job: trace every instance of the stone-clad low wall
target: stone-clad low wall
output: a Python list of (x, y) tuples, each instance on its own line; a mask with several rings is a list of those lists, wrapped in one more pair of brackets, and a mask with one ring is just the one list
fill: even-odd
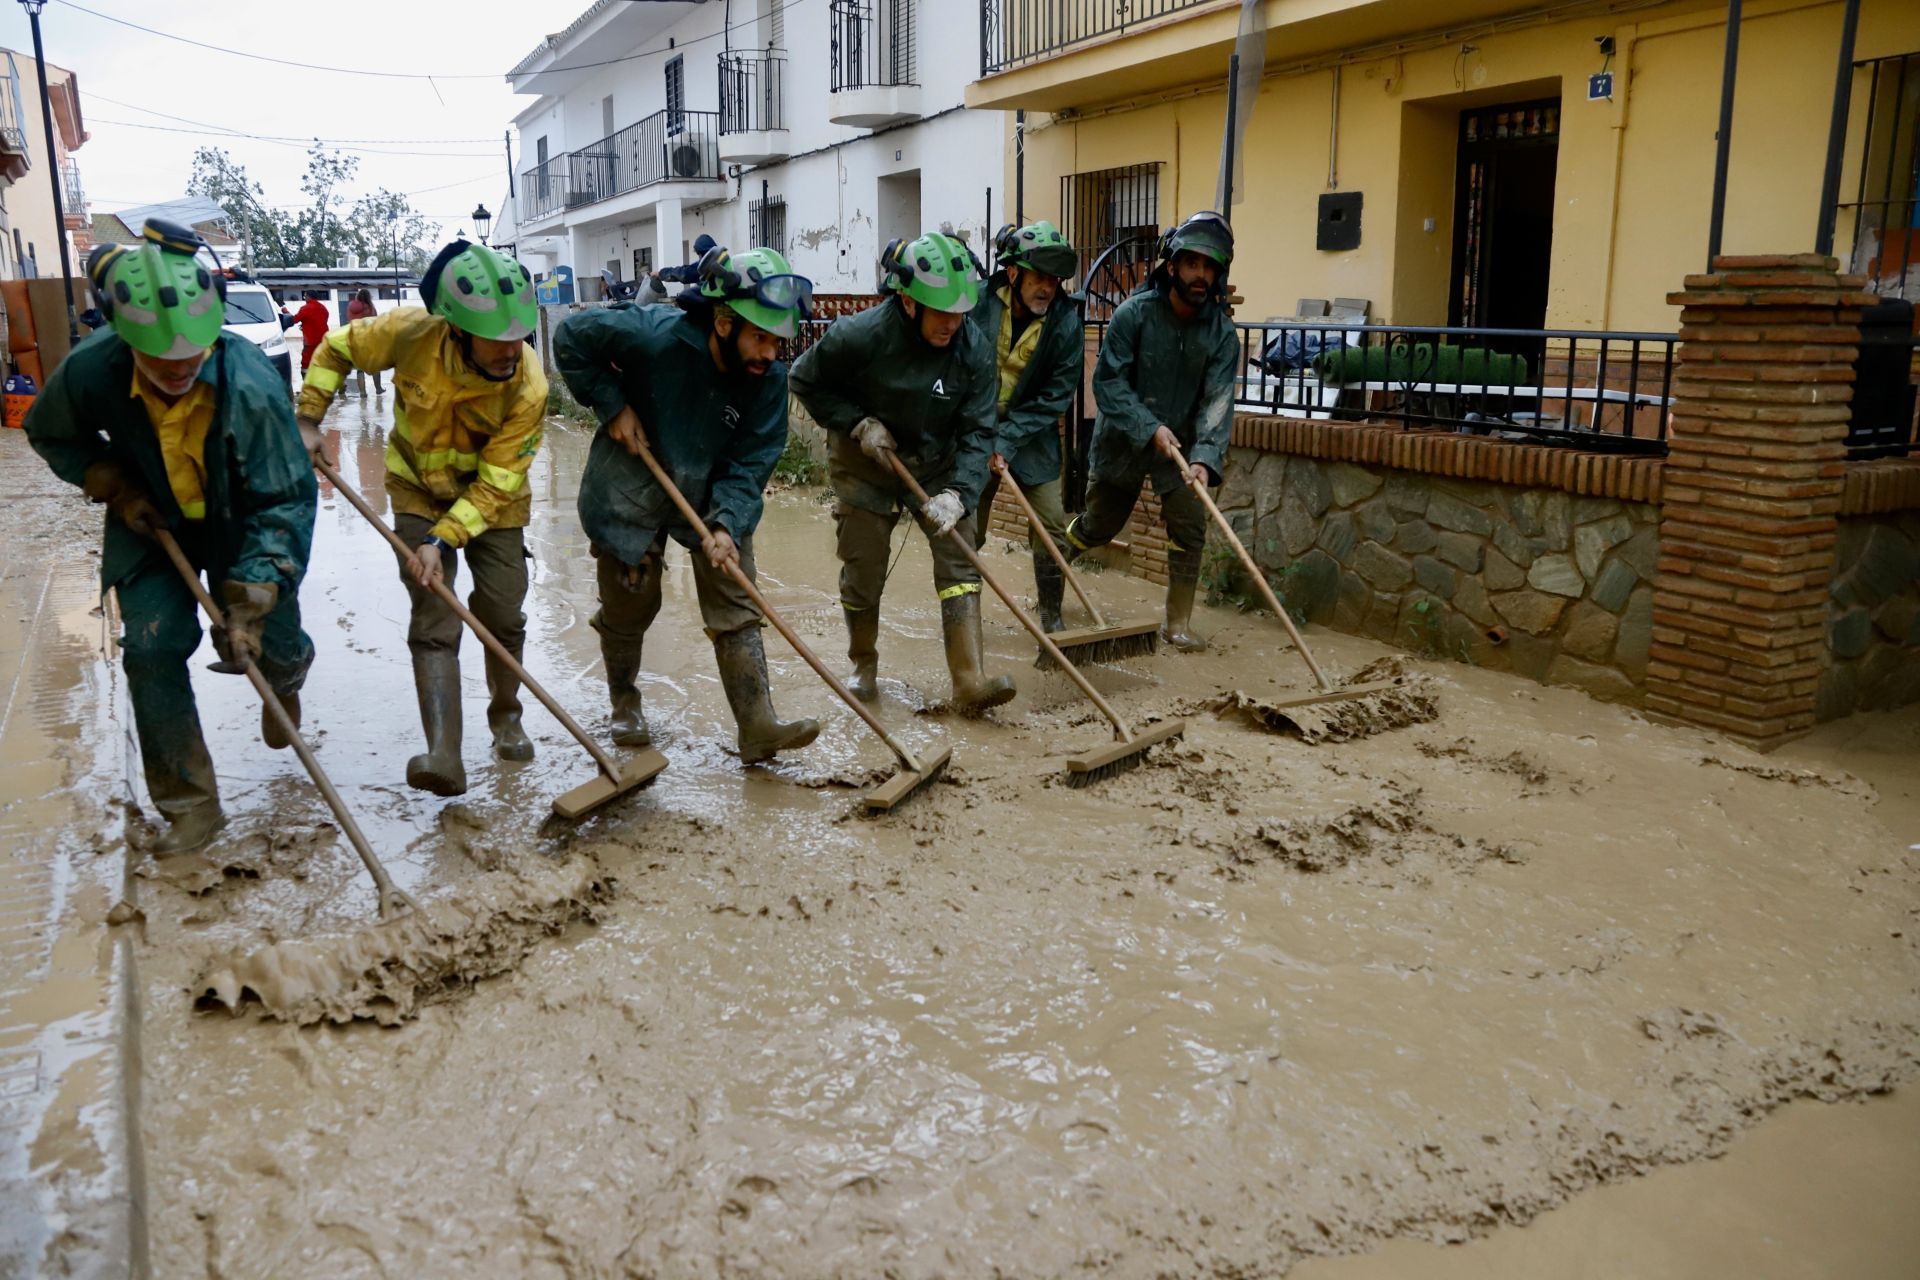
[(1837, 572), (1831, 585), (1826, 632), (1830, 663), (1822, 674), (1816, 697), (1816, 715), (1826, 721), (1860, 711), (1889, 710), (1920, 701), (1920, 512), (1906, 512), (1841, 519), (1839, 527)]
[(1220, 504), (1291, 610), (1306, 619), (1419, 651), (1582, 689), (1609, 700), (1636, 702), (1645, 674), (1651, 626), (1652, 580), (1658, 556), (1657, 508), (1648, 503), (1397, 471), (1347, 462), (1234, 449), (1229, 458)]

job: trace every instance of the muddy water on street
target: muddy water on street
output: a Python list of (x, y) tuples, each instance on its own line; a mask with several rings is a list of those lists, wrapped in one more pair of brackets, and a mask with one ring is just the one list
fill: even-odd
[[(1019, 680), (1022, 696), (987, 723), (917, 713), (947, 692), (925, 544), (911, 537), (887, 592), (881, 654), (886, 717), (912, 745), (953, 744), (951, 779), (884, 820), (857, 820), (844, 785), (888, 758), (773, 635), (767, 646), (780, 710), (827, 720), (819, 743), (772, 768), (742, 769), (680, 551), (645, 659), (648, 714), (672, 766), (649, 790), (563, 835), (542, 826), (549, 799), (593, 770), (542, 710), (527, 712), (541, 758), (525, 767), (487, 761), (478, 647), (466, 647), (468, 795), (453, 803), (406, 790), (399, 776), (419, 737), (403, 639), (406, 605), (389, 554), (339, 497), (325, 494), (304, 607), (320, 652), (305, 703), (321, 757), (408, 889), (433, 898), (484, 868), (590, 852), (619, 884), (603, 920), (544, 943), (518, 969), (399, 1026), (307, 1029), (192, 1012), (188, 985), (215, 952), (371, 919), (373, 894), (290, 757), (254, 746), (258, 714), (242, 682), (195, 676), (234, 826), (217, 856), (188, 871), (145, 868), (145, 1108), (152, 1249), (159, 1274), (875, 1275), (1278, 1274), (1302, 1256), (1359, 1250), (1392, 1233), (1453, 1240), (1531, 1217), (1590, 1185), (1716, 1152), (1773, 1106), (1792, 1097), (1847, 1098), (1911, 1078), (1920, 1059), (1920, 881), (1906, 846), (1920, 839), (1920, 715), (1871, 718), (1872, 743), (1829, 737), (1771, 759), (1561, 692), (1458, 666), (1419, 664), (1439, 688), (1440, 720), (1367, 741), (1312, 747), (1202, 714), (1145, 768), (1084, 792), (1061, 785), (1064, 758), (1108, 736), (992, 601), (985, 607), (992, 664)], [(536, 469), (528, 663), (592, 731), (605, 731), (589, 565), (571, 503), (587, 437), (556, 427)], [(1127, 716), (1166, 715), (1233, 687), (1257, 696), (1306, 682), (1270, 622), (1206, 610), (1214, 650), (1100, 669), (1094, 679)], [(757, 547), (767, 593), (837, 665), (842, 648), (828, 508), (809, 496), (773, 500)], [(378, 491), (380, 419), (347, 400), (346, 470)], [(1152, 613), (1146, 585), (1107, 573), (1092, 585), (1122, 618)], [(1343, 673), (1380, 655), (1378, 645), (1317, 631), (1315, 647)], [(996, 544), (990, 562), (1030, 593), (1024, 557)]]

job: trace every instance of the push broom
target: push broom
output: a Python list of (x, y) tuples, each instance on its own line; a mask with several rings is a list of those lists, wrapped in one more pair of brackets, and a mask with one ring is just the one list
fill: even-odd
[[(765, 618), (842, 701), (883, 741), (900, 762), (901, 770), (862, 796), (862, 807), (871, 814), (889, 811), (939, 778), (945, 771), (951, 759), (950, 747), (923, 761), (915, 757), (821, 660), (773, 608), (737, 561), (728, 561), (726, 569)], [(643, 439), (633, 447), (660, 486), (670, 498), (688, 525), (705, 539), (709, 532), (705, 523), (666, 473)]]
[[(1137, 623), (1109, 624), (1086, 592), (1080, 579), (1043, 525), (1026, 495), (1010, 472), (1002, 473), (1002, 483), (1012, 494), (1025, 513), (1030, 527), (1059, 567), (1067, 582), (1093, 619), (1093, 626), (1065, 629), (1050, 634), (1055, 648), (1083, 662), (1110, 662), (1155, 653), (1159, 637), (1159, 623), (1155, 621)], [(1051, 656), (1043, 650), (1040, 665), (1047, 668), (1055, 665)]]
[[(1144, 761), (1150, 746), (1184, 735), (1184, 720), (1160, 721), (1135, 733), (1063, 653), (1039, 624), (990, 573), (969, 541), (954, 528), (947, 533), (980, 576), (1036, 640), (1045, 654), (1071, 679), (1114, 728), (1115, 741), (1107, 747), (1068, 760), (1067, 782), (1079, 788), (1133, 769)], [(923, 512), (930, 498), (897, 456), (890, 449), (884, 453), (888, 464)]]
[(1382, 681), (1337, 687), (1318, 664), (1288, 612), (1280, 603), (1264, 575), (1208, 492), (1205, 483), (1192, 475), (1191, 469), (1178, 446), (1169, 445), (1166, 454), (1180, 469), (1185, 482), (1201, 501), (1272, 612), (1278, 617), (1318, 686), (1318, 691), (1295, 698), (1270, 702), (1268, 706), (1278, 712), (1336, 702), (1373, 700), (1400, 688), (1395, 681)]
[[(541, 702), (595, 760), (601, 775), (557, 797), (551, 804), (556, 815), (571, 822), (653, 780), (667, 765), (667, 760), (656, 748), (643, 748), (623, 765), (617, 764), (456, 596), (443, 580), (433, 588), (473, 633)], [(379, 531), (409, 565), (414, 562), (413, 552), (330, 463), (316, 462), (317, 468), (374, 528)]]

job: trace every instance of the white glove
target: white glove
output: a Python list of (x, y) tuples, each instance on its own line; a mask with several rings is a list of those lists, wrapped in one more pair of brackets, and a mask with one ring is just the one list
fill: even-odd
[(884, 424), (874, 417), (866, 417), (856, 424), (851, 433), (852, 438), (869, 457), (884, 464), (886, 452), (896, 451), (896, 442)]
[(957, 523), (966, 513), (959, 495), (951, 490), (945, 490), (930, 499), (923, 509), (923, 514), (935, 535), (945, 535), (952, 531)]

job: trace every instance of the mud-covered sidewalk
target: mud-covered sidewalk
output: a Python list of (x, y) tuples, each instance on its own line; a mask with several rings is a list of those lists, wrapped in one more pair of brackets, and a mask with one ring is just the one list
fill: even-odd
[[(1364, 1251), (1390, 1235), (1457, 1241), (1528, 1221), (1592, 1187), (1720, 1153), (1782, 1102), (1857, 1100), (1920, 1075), (1920, 714), (1858, 718), (1769, 758), (1623, 710), (1464, 666), (1408, 661), (1438, 693), (1438, 719), (1368, 740), (1312, 747), (1202, 710), (1217, 693), (1304, 686), (1304, 672), (1271, 620), (1202, 610), (1213, 651), (1098, 668), (1092, 678), (1128, 717), (1189, 715), (1187, 736), (1137, 771), (1084, 791), (1063, 785), (1064, 758), (1109, 736), (1064, 680), (1031, 670), (1032, 645), (994, 601), (985, 608), (992, 666), (1016, 675), (1022, 696), (986, 723), (923, 713), (947, 691), (925, 543), (914, 534), (892, 574), (882, 639), (883, 716), (914, 746), (952, 743), (949, 778), (886, 819), (855, 818), (853, 788), (889, 759), (775, 636), (767, 643), (780, 710), (828, 722), (817, 744), (769, 768), (742, 769), (680, 551), (645, 655), (648, 716), (672, 766), (652, 787), (567, 833), (545, 823), (551, 796), (592, 776), (592, 763), (537, 706), (527, 713), (540, 758), (521, 767), (487, 759), (478, 646), (466, 646), (468, 795), (452, 803), (406, 789), (400, 774), (419, 737), (392, 553), (324, 486), (314, 562), (301, 600), (320, 654), (304, 699), (319, 756), (406, 889), (432, 900), (486, 869), (592, 856), (617, 887), (598, 919), (543, 942), (511, 973), (432, 1005), (402, 1025), (305, 1028), (194, 1011), (194, 982), (212, 956), (268, 940), (351, 928), (374, 918), (373, 891), (290, 754), (264, 751), (245, 682), (194, 673), (231, 824), (214, 855), (157, 866), (136, 853), (124, 697), (84, 597), (65, 613), (63, 675), (36, 677), (45, 760), (0, 782), (12, 884), (48, 865), (63, 884), (90, 885), (96, 946), (124, 948), (138, 980), (137, 1101), (147, 1250), (157, 1275), (869, 1276), (1280, 1275), (1304, 1257)], [(591, 730), (605, 726), (589, 563), (571, 504), (587, 435), (556, 423), (536, 470), (528, 663)], [(802, 493), (773, 499), (757, 547), (764, 588), (836, 664), (843, 647), (827, 506)], [(0, 534), (14, 563), (82, 581), (96, 563), (95, 517), (7, 437), (0, 441)], [(344, 400), (343, 472), (378, 494), (382, 418)], [(1106, 573), (1091, 584), (1119, 617), (1149, 616), (1158, 601), (1145, 583)], [(1350, 673), (1385, 652), (1371, 643), (1315, 630), (1322, 661)], [(1885, 1142), (1920, 1146), (1920, 1114), (1896, 1107)], [(1515, 1265), (1581, 1275), (1578, 1245)], [(990, 561), (1029, 594), (1025, 555), (995, 545)], [(57, 1107), (20, 1137), (40, 1171)], [(11, 617), (34, 585), (18, 572), (0, 581)]]

